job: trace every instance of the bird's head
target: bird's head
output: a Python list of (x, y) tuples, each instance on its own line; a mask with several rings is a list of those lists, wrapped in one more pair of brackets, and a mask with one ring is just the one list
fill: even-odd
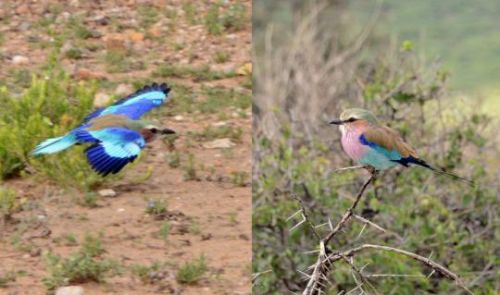
[(369, 111), (364, 109), (358, 108), (350, 108), (352, 109), (347, 109), (342, 112), (339, 119), (329, 122), (330, 124), (339, 125), (340, 130), (343, 132), (347, 129), (354, 127), (359, 124), (374, 124), (372, 125), (378, 124), (378, 121), (374, 115)]
[(143, 136), (146, 142), (154, 141), (153, 140), (157, 137), (155, 136), (163, 134), (165, 135), (169, 134), (173, 134), (177, 133), (173, 130), (168, 128), (164, 128), (156, 127), (158, 126), (152, 124), (148, 124), (141, 129), (140, 130), (141, 135)]

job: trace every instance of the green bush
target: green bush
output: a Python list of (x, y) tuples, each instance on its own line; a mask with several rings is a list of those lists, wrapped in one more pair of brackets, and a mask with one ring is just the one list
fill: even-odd
[(57, 74), (49, 74), (45, 77), (34, 76), (29, 87), (20, 95), (10, 94), (5, 87), (0, 88), (0, 102), (3, 106), (0, 111), (0, 177), (4, 179), (22, 174), (31, 173), (46, 177), (61, 185), (71, 186), (88, 189), (99, 184), (103, 181), (101, 177), (95, 174), (87, 163), (81, 147), (77, 146), (56, 155), (48, 155), (33, 157), (30, 153), (39, 143), (48, 138), (60, 136), (78, 125), (87, 114), (91, 112), (96, 85), (92, 83), (75, 82), (66, 74), (61, 72)]
[(44, 256), (48, 275), (42, 280), (48, 290), (52, 290), (58, 287), (72, 284), (76, 284), (94, 281), (95, 282), (103, 282), (108, 275), (118, 273), (120, 269), (119, 265), (114, 261), (109, 259), (105, 259), (101, 257), (104, 251), (102, 247), (101, 242), (98, 238), (91, 236), (87, 236), (84, 241), (80, 250), (66, 258), (56, 254), (48, 253)]

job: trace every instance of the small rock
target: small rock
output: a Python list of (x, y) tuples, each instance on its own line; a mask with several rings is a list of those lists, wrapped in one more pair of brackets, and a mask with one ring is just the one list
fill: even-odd
[(126, 33), (129, 40), (133, 42), (142, 42), (144, 39), (144, 35), (143, 33), (131, 30), (128, 30), (124, 33)]
[(17, 55), (12, 58), (12, 63), (16, 65), (24, 65), (29, 63), (29, 59), (26, 57), (21, 55)]
[(97, 24), (103, 26), (108, 25), (109, 21), (109, 17), (108, 17), (104, 15), (98, 15), (92, 20)]
[(84, 68), (80, 68), (76, 70), (74, 75), (76, 79), (85, 80), (97, 79), (98, 80), (105, 80), (107, 75), (101, 72), (94, 72), (88, 69)]
[(206, 143), (203, 144), (203, 147), (209, 149), (216, 149), (231, 148), (235, 146), (236, 144), (232, 142), (229, 138), (223, 138), (221, 139), (217, 139), (210, 142)]
[(19, 6), (15, 9), (16, 13), (22, 15), (22, 14), (26, 14), (30, 12), (30, 9), (28, 5), (27, 4), (23, 4)]
[(23, 22), (18, 26), (18, 30), (22, 31), (26, 31), (31, 28), (31, 23), (27, 22)]
[(98, 193), (101, 197), (115, 197), (117, 195), (115, 191), (112, 189), (101, 189), (103, 190), (99, 190)]
[(30, 251), (30, 255), (31, 257), (35, 257), (40, 256), (41, 252), (41, 248), (32, 248)]
[(227, 125), (227, 122), (223, 121), (218, 121), (220, 122), (216, 122), (211, 125), (214, 127), (222, 127)]
[(65, 287), (61, 287), (56, 290), (55, 295), (84, 295), (84, 289), (80, 286), (67, 286)]
[(129, 84), (125, 84), (121, 83), (123, 84), (119, 84), (116, 89), (115, 92), (116, 95), (123, 96), (127, 95), (133, 92), (133, 87)]
[(122, 213), (120, 212), (125, 212), (126, 210), (124, 208), (121, 208), (117, 209), (117, 212)]
[(185, 120), (184, 119), (184, 117), (180, 115), (176, 115), (174, 118), (174, 120), (179, 121)]
[(95, 96), (94, 101), (93, 103), (94, 107), (103, 107), (107, 105), (110, 101), (110, 96), (107, 94), (102, 92), (98, 92)]

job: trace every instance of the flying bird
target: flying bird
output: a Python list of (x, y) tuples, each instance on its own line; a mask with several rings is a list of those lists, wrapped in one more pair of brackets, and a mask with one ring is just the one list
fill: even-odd
[(394, 130), (379, 123), (376, 117), (369, 111), (358, 108), (352, 108), (342, 112), (339, 119), (331, 121), (330, 124), (338, 125), (342, 134), (341, 141), (343, 149), (351, 159), (367, 168), (373, 173), (381, 170), (385, 170), (398, 165), (406, 167), (410, 165), (417, 165), (429, 169), (438, 174), (444, 174), (473, 185), (473, 182), (443, 169), (432, 166), (418, 156), (414, 148), (404, 141), (400, 135)]
[(158, 134), (175, 134), (173, 130), (166, 128), (159, 128), (145, 120), (140, 120), (141, 116), (152, 109), (160, 106), (169, 99), (170, 88), (166, 83), (160, 84), (154, 83), (141, 89), (107, 107), (98, 109), (87, 116), (79, 126), (60, 137), (47, 139), (41, 143), (33, 150), (32, 155), (36, 156), (44, 154), (50, 154), (62, 151), (74, 145), (89, 144), (85, 151), (87, 159), (92, 168), (100, 175), (116, 174), (127, 164), (134, 161), (148, 142), (152, 142)]

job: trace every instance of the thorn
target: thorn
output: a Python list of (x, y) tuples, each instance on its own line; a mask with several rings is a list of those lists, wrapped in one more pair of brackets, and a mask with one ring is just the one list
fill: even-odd
[(291, 232), (295, 229), (299, 227), (301, 225), (307, 221), (305, 219), (301, 221), (294, 226), (289, 230)]
[(297, 211), (290, 216), (286, 219), (287, 222), (293, 218), (300, 213), (302, 213), (302, 209), (301, 209)]

